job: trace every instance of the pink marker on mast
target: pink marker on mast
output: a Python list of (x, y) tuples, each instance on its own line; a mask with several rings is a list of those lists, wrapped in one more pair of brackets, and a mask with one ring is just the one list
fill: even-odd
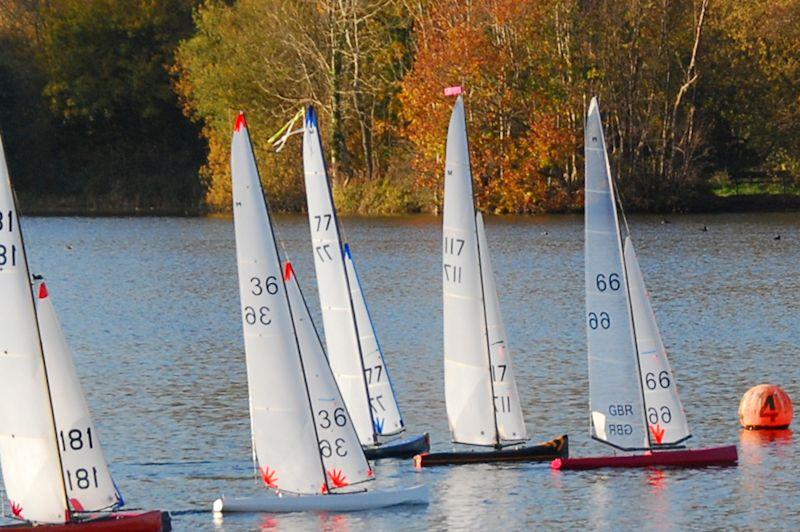
[(444, 90), (444, 95), (447, 96), (455, 96), (459, 95), (463, 93), (463, 87), (461, 86), (454, 86), (450, 87), (446, 87)]

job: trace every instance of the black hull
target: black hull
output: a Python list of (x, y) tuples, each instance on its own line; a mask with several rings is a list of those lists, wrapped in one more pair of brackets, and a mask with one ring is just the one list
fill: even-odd
[(365, 455), (368, 460), (374, 460), (390, 458), (398, 458), (403, 459), (410, 458), (418, 454), (428, 452), (430, 448), (430, 437), (428, 433), (408, 438), (395, 440), (376, 446), (363, 448)]
[(537, 445), (504, 450), (451, 452), (433, 453), (424, 453), (413, 457), (416, 467), (425, 467), (466, 464), (501, 462), (529, 462), (550, 461), (556, 458), (568, 457), (569, 451), (567, 434), (550, 441)]

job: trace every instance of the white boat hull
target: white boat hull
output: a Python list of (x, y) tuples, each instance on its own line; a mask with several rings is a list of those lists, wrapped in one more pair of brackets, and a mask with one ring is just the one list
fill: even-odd
[(236, 498), (220, 498), (213, 502), (213, 513), (252, 512), (287, 512), (320, 511), (346, 512), (367, 510), (407, 504), (428, 504), (429, 494), (429, 488), (425, 484), (404, 489), (321, 495), (285, 495), (279, 496), (267, 494), (252, 497)]

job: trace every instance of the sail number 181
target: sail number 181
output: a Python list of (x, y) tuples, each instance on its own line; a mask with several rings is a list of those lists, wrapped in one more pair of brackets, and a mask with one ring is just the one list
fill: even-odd
[(62, 451), (73, 450), (75, 451), (82, 450), (85, 446), (91, 450), (93, 447), (93, 442), (91, 430), (91, 427), (87, 427), (85, 433), (79, 429), (74, 429), (70, 430), (65, 434), (63, 430), (58, 432), (61, 443)]

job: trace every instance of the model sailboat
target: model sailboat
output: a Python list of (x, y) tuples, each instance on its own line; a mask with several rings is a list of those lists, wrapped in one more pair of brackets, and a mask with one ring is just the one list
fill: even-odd
[(13, 518), (29, 522), (29, 526), (14, 526), (10, 529), (28, 529), (34, 525), (48, 524), (47, 530), (120, 530), (134, 528), (157, 531), (169, 529), (169, 515), (160, 511), (144, 512), (117, 512), (123, 501), (112, 480), (74, 365), (72, 356), (60, 326), (46, 286), (42, 281), (32, 287), (17, 211), (2, 147), (0, 142), (0, 292), (3, 303), (0, 307), (0, 458), (6, 492)]
[(592, 99), (587, 116), (585, 136), (585, 276), (592, 437), (620, 451), (649, 451), (645, 454), (594, 458), (568, 458), (555, 460), (552, 465), (557, 469), (587, 469), (599, 467), (630, 467), (650, 465), (670, 465), (683, 466), (736, 463), (737, 457), (736, 446), (731, 446), (699, 450), (677, 450), (691, 435), (650, 303), (630, 236), (622, 238), (617, 214), (614, 188), (607, 157), (600, 113), (596, 99)]
[(315, 266), (327, 348), (328, 360), (353, 420), (360, 441), (368, 458), (409, 457), (429, 449), (429, 436), (424, 434), (405, 439), (383, 441), (379, 438), (394, 436), (404, 431), (405, 427), (385, 362), (368, 310), (350, 246), (342, 241), (340, 229), (327, 172), (316, 113), (313, 107), (309, 107), (305, 117), (303, 141), (303, 157), (308, 210)]
[(213, 503), (214, 512), (327, 510), (336, 511), (358, 510), (402, 504), (427, 503), (427, 486), (390, 491), (365, 491), (359, 485), (372, 479), (373, 473), (363, 453), (350, 416), (326, 361), (291, 265), (283, 271), (244, 116), (239, 114), (233, 135), (231, 161), (235, 232), (254, 452), (264, 484), (274, 492), (246, 498), (222, 498)]
[(493, 447), (491, 452), (458, 452), (421, 454), (414, 459), (418, 467), (463, 463), (499, 461), (538, 461), (566, 455), (568, 451), (567, 435), (537, 446), (520, 446), (528, 439), (501, 314), (482, 216), (474, 207), (471, 173), (463, 98), (458, 96), (449, 125), (447, 141), (443, 231), (443, 284), (445, 388), (447, 414), (454, 443)]

